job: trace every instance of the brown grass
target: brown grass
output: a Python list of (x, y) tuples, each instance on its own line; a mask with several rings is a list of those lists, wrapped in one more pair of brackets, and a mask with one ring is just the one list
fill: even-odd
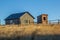
[(56, 24), (58, 25), (27, 25), (23, 26), (19, 25), (20, 26), (16, 25), (12, 25), (0, 26), (0, 37), (13, 37), (14, 35), (14, 37), (18, 36), (31, 35), (34, 31), (35, 33), (33, 34), (46, 35), (52, 34), (50, 35), (60, 34), (60, 25)]

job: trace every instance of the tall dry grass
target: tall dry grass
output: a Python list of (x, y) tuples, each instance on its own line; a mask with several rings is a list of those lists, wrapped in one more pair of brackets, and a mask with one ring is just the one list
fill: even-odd
[(31, 35), (34, 31), (36, 35), (37, 34), (42, 35), (50, 34), (54, 35), (55, 34), (60, 34), (60, 25), (27, 25), (23, 26), (19, 25), (20, 26), (16, 25), (6, 25), (4, 26), (0, 26), (0, 36), (3, 37), (9, 37), (18, 36)]
[[(35, 39), (35, 40), (38, 40), (40, 38), (40, 39), (43, 39), (43, 38), (46, 39), (46, 37), (47, 37), (48, 40), (48, 38), (51, 39), (53, 36), (52, 37), (50, 35), (60, 35), (60, 24), (56, 24), (54, 25), (53, 24), (51, 25), (49, 24), (49, 25), (43, 25), (43, 24), (39, 24), (37, 25), (37, 24), (36, 25), (4, 25), (4, 26), (2, 25), (0, 26), (0, 40), (34, 40)], [(46, 37), (41, 35), (46, 35)], [(57, 39), (58, 39), (60, 36)], [(47, 35), (49, 35), (47, 36)], [(38, 35), (38, 36), (37, 35)], [(39, 35), (40, 35), (40, 36)], [(56, 38), (56, 37), (55, 38)]]

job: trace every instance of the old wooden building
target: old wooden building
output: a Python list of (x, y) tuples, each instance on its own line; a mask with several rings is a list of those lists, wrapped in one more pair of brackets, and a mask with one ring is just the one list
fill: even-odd
[(38, 16), (37, 17), (37, 23), (40, 24), (48, 24), (48, 15), (46, 14), (42, 14)]
[(10, 25), (11, 24), (29, 24), (34, 23), (34, 17), (28, 12), (21, 12), (23, 13), (18, 13), (12, 14), (5, 19), (5, 23)]

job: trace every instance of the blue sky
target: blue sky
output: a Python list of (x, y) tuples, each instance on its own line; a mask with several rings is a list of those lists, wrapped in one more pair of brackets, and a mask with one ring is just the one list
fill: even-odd
[[(48, 19), (51, 20), (60, 19), (60, 0), (0, 0), (0, 19), (2, 24), (4, 24), (4, 19), (11, 14), (16, 13), (27, 11), (29, 11), (36, 19), (37, 18), (38, 15), (43, 14), (43, 13), (48, 14)], [(36, 20), (35, 18), (35, 22)]]

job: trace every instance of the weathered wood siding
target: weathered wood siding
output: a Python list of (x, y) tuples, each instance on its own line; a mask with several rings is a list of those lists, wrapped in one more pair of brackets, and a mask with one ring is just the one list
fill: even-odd
[[(48, 18), (47, 14), (43, 15), (42, 16), (42, 23), (44, 24), (48, 24)], [(45, 21), (44, 19), (45, 16)]]
[[(5, 23), (9, 25), (12, 24), (20, 24), (20, 19), (12, 19), (10, 20), (6, 20)], [(11, 21), (12, 21), (12, 22), (11, 23)]]
[[(34, 19), (27, 13), (26, 13), (20, 18), (21, 24), (29, 24), (34, 23)], [(28, 20), (28, 23), (25, 22), (25, 20)]]
[(48, 24), (48, 15), (46, 14), (42, 14), (41, 16), (40, 14), (37, 18), (37, 23)]

